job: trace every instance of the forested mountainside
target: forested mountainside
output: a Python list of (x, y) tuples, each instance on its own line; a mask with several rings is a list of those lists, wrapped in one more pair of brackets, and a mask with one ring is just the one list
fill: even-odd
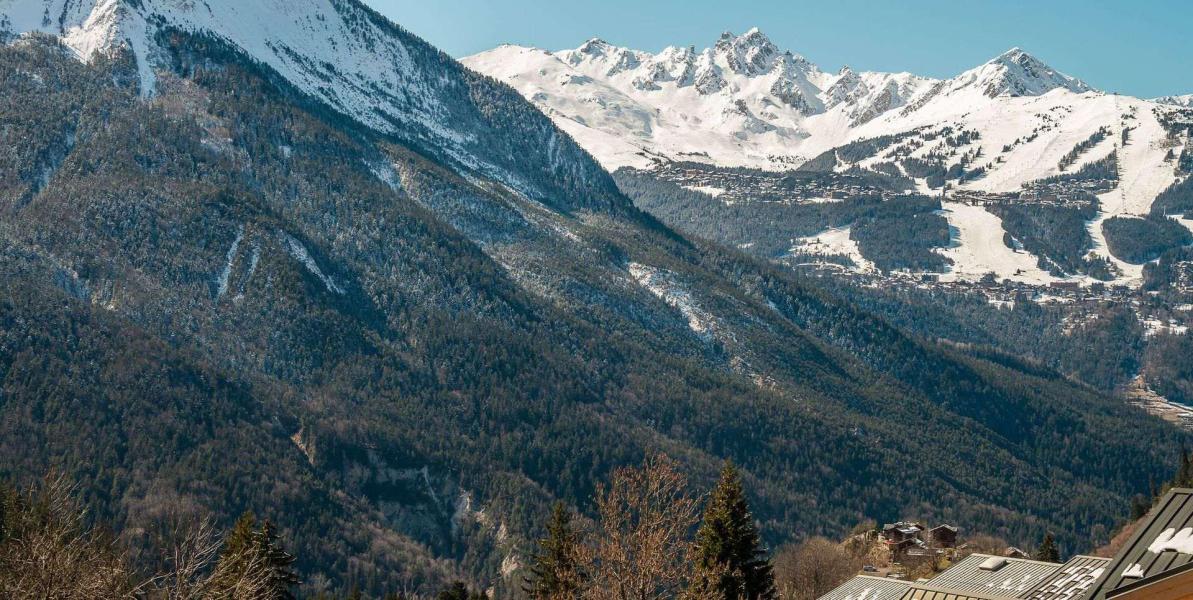
[[(185, 21), (167, 2), (95, 2), (119, 19), (86, 19), (64, 34), (11, 31), (0, 55), (0, 411), (0, 476), (22, 485), (55, 468), (80, 483), (84, 500), (128, 538), (173, 515), (213, 514), (225, 526), (247, 509), (277, 524), (311, 586), (431, 590), (456, 577), (499, 589), (516, 589), (521, 562), (553, 499), (589, 512), (594, 485), (614, 469), (660, 451), (674, 457), (697, 486), (707, 490), (725, 458), (740, 464), (765, 538), (771, 545), (817, 533), (840, 533), (865, 518), (890, 520), (907, 513), (960, 522), (1015, 540), (1033, 540), (1049, 529), (1071, 548), (1099, 540), (1151, 478), (1162, 479), (1181, 435), (1170, 426), (1056, 373), (997, 353), (973, 353), (922, 338), (766, 263), (709, 242), (685, 238), (636, 210), (592, 159), (508, 87), (467, 71), (351, 0), (291, 2), (333, 24), (358, 16), (383, 35), (382, 55), (403, 47), (421, 72), (438, 74), (435, 89), (394, 87), (377, 102), (425, 92), (475, 135), (456, 146), (400, 120), (385, 128), (329, 100), (340, 81), (318, 93), (220, 28), (234, 5), (208, 1), (214, 26)], [(109, 43), (81, 59), (70, 37), (101, 21)], [(320, 55), (301, 57), (274, 49), (299, 65), (319, 64)]]

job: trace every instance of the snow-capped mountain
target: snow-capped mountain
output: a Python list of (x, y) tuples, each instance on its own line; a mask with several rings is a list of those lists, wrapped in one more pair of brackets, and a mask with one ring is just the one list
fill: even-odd
[[(137, 62), (143, 96), (155, 94), (155, 67), (165, 59), (160, 44), (172, 31), (207, 37), (227, 45), (275, 72), (298, 91), (377, 131), (388, 133), (452, 163), (498, 179), (532, 197), (550, 196), (553, 191), (526, 181), (524, 155), (515, 166), (510, 150), (491, 146), (501, 135), (489, 135), (496, 121), (476, 110), (469, 98), (475, 86), (485, 85), (447, 56), (362, 4), (349, 0), (81, 0), (0, 0), (0, 38), (39, 32), (56, 36), (84, 61), (119, 48), (131, 49)], [(537, 139), (542, 158), (537, 170), (548, 179), (590, 181), (597, 176), (575, 146), (558, 138), (555, 128), (536, 123), (526, 134)]]
[[(557, 52), (507, 45), (462, 60), (467, 66), (510, 84), (549, 115), (607, 168), (653, 169), (662, 165), (694, 160), (718, 167), (750, 167), (773, 171), (826, 168), (841, 173), (858, 168), (911, 177), (920, 191), (937, 195), (946, 182), (951, 193), (1013, 194), (1043, 179), (1072, 173), (1112, 156), (1118, 173), (1113, 189), (1099, 190), (1100, 216), (1091, 226), (1092, 252), (1116, 264), (1123, 281), (1140, 282), (1142, 267), (1122, 262), (1108, 253), (1099, 223), (1114, 215), (1147, 216), (1157, 196), (1185, 178), (1190, 134), (1177, 115), (1189, 98), (1173, 98), (1151, 101), (1100, 92), (1017, 48), (950, 79), (939, 80), (905, 73), (856, 72), (848, 67), (829, 74), (797, 54), (780, 49), (755, 28), (742, 35), (724, 34), (709, 49), (669, 48), (655, 55), (593, 40), (576, 49)], [(954, 276), (975, 277), (988, 273), (1043, 282), (1052, 278), (1020, 268), (1035, 259), (1003, 244), (1000, 236), (979, 236), (982, 230), (1001, 221), (980, 207), (975, 211), (945, 212), (962, 237), (952, 255)], [(909, 169), (926, 164), (953, 174), (948, 181)], [(995, 241), (976, 251), (968, 243), (988, 237)]]
[(470, 67), (509, 83), (550, 114), (609, 168), (649, 165), (653, 158), (688, 159), (700, 156), (717, 164), (782, 168), (808, 160), (827, 149), (850, 141), (861, 127), (879, 118), (889, 124), (872, 129), (899, 130), (898, 121), (933, 103), (966, 106), (985, 99), (989, 105), (1009, 98), (1036, 97), (1058, 90), (1077, 96), (1092, 92), (1087, 84), (1057, 71), (1017, 48), (953, 79), (941, 81), (908, 73), (856, 72), (847, 67), (834, 74), (824, 72), (802, 56), (780, 49), (756, 28), (741, 35), (726, 33), (707, 49), (671, 47), (654, 54), (614, 46), (596, 38), (575, 49), (553, 53), (534, 48), (504, 46), (462, 60)]

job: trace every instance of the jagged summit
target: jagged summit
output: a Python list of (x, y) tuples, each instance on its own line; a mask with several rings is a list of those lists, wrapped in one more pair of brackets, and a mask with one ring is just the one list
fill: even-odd
[(1090, 87), (1082, 81), (1054, 69), (1039, 59), (1018, 47), (1014, 47), (975, 69), (966, 72), (954, 79), (953, 90), (976, 89), (988, 97), (1009, 96), (1013, 97), (1042, 95), (1056, 89), (1064, 89), (1076, 93), (1082, 93), (1092, 91)]

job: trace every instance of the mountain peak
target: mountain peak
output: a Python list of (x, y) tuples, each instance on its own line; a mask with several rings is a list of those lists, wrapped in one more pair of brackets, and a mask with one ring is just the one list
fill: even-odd
[(767, 47), (777, 49), (768, 36), (757, 27), (753, 27), (741, 35), (736, 35), (730, 31), (726, 31), (722, 33), (716, 45), (720, 46), (728, 44), (738, 48), (744, 48), (749, 47), (762, 48)]
[(771, 40), (757, 28), (753, 28), (738, 37), (730, 32), (725, 32), (715, 46), (715, 51), (729, 69), (735, 73), (753, 76), (770, 71), (774, 64), (775, 60), (781, 53)]
[(592, 54), (602, 52), (610, 47), (610, 44), (601, 38), (595, 37), (588, 40), (577, 49), (580, 53)]
[(768, 36), (757, 27), (752, 27), (740, 37), (744, 40), (753, 40), (762, 43), (770, 44), (771, 42)]
[(1015, 46), (1006, 51), (993, 60), (1005, 59), (1014, 60), (1024, 55), (1031, 56), (1019, 46)]
[(1064, 89), (1078, 94), (1093, 90), (1082, 81), (1058, 71), (1019, 47), (1013, 47), (975, 69), (968, 71), (955, 79), (954, 89), (978, 89), (988, 97), (1008, 96), (1013, 97), (1042, 95), (1057, 89)]

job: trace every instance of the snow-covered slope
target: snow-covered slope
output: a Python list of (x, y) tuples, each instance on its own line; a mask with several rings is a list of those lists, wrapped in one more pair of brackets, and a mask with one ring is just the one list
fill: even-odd
[[(988, 202), (981, 195), (1014, 194), (1042, 179), (1075, 173), (1087, 165), (1115, 156), (1118, 164), (1117, 188), (1100, 196), (1102, 214), (1092, 228), (1113, 215), (1147, 215), (1156, 196), (1184, 176), (1174, 158), (1190, 144), (1184, 129), (1172, 126), (1172, 115), (1190, 102), (1188, 97), (1152, 101), (1103, 93), (1016, 48), (951, 79), (937, 80), (905, 73), (856, 72), (848, 67), (828, 74), (799, 55), (779, 49), (756, 29), (739, 36), (727, 33), (705, 50), (671, 47), (657, 54), (619, 48), (596, 38), (575, 49), (557, 52), (507, 45), (462, 60), (465, 65), (511, 85), (550, 116), (611, 171), (624, 166), (647, 169), (674, 161), (698, 161), (721, 167), (750, 167), (777, 171), (795, 168), (815, 159), (840, 172), (856, 167), (912, 175), (921, 191), (940, 194), (940, 185), (907, 171), (907, 161), (925, 161), (965, 176), (949, 178), (950, 194), (970, 197), (971, 205)], [(1000, 247), (1001, 232), (970, 246), (978, 227), (997, 226), (1001, 220), (979, 206), (976, 211), (946, 210), (950, 223), (962, 233), (957, 247), (949, 251), (959, 275), (1005, 271), (1033, 281), (1046, 281), (1026, 267), (1035, 257), (1020, 255), (1009, 263), (1010, 249)], [(1119, 265), (1126, 281), (1138, 281), (1139, 266)]]
[[(669, 47), (656, 55), (619, 47), (594, 38), (577, 49), (554, 52), (507, 45), (462, 60), (467, 66), (511, 84), (561, 123), (608, 168), (649, 165), (652, 157), (707, 160), (715, 164), (780, 169), (801, 163), (826, 150), (858, 138), (862, 132), (891, 132), (907, 131), (923, 109), (938, 104), (960, 109), (958, 115), (1018, 98), (1041, 96), (1056, 91), (1075, 98), (1092, 91), (1086, 84), (1051, 68), (1022, 50), (1014, 49), (951, 80), (941, 81), (905, 73), (856, 72), (847, 67), (835, 74), (826, 73), (801, 56), (780, 49), (756, 28), (740, 36), (726, 33), (707, 49)], [(941, 115), (940, 107), (921, 113)], [(878, 120), (879, 126), (864, 127)]]
[[(0, 18), (12, 33), (39, 31), (58, 35), (84, 59), (123, 43), (131, 46), (141, 64), (151, 65), (155, 32), (170, 27), (216, 35), (274, 69), (298, 87), (378, 129), (394, 128), (395, 121), (416, 121), (423, 126), (441, 129), (444, 136), (459, 136), (441, 124), (434, 102), (434, 74), (422, 72), (407, 47), (387, 31), (390, 26), (350, 3), (337, 0), (257, 0), (249, 3), (232, 0), (0, 0)], [(396, 107), (376, 102), (377, 94), (403, 94), (407, 100)], [(152, 85), (152, 70), (145, 73), (145, 84)]]
[[(217, 40), (275, 72), (298, 91), (375, 130), (394, 135), (449, 162), (499, 180), (533, 197), (551, 194), (527, 178), (526, 156), (517, 157), (507, 148), (494, 148), (494, 140), (537, 138), (534, 147), (542, 150), (544, 162), (529, 169), (557, 181), (591, 181), (603, 176), (585, 155), (545, 121), (532, 118), (510, 119), (500, 123), (481, 105), (514, 106), (503, 97), (504, 89), (483, 81), (446, 55), (354, 0), (0, 0), (0, 40), (39, 31), (58, 37), (84, 61), (119, 48), (131, 49), (137, 60), (143, 96), (154, 95), (155, 71), (167, 59), (161, 46), (173, 31)], [(521, 128), (509, 137), (493, 130)]]
[[(1059, 160), (1104, 126), (1114, 134), (1129, 126), (1122, 115), (1132, 113), (1141, 123), (1140, 134), (1168, 135), (1155, 124), (1155, 111), (1164, 109), (1159, 103), (1101, 93), (1016, 48), (954, 78), (940, 81), (904, 73), (857, 73), (847, 67), (830, 75), (796, 54), (780, 50), (756, 29), (738, 37), (727, 33), (709, 49), (669, 48), (658, 54), (633, 51), (593, 39), (577, 49), (555, 52), (507, 45), (462, 60), (467, 66), (511, 84), (557, 121), (608, 168), (649, 166), (655, 159), (700, 160), (720, 165), (781, 169), (796, 166), (829, 150), (857, 140), (947, 127), (973, 133), (971, 142), (953, 153), (958, 161), (966, 149), (989, 159), (985, 175), (971, 186), (982, 191), (1009, 191), (1040, 178), (1060, 174)], [(1105, 144), (1081, 155), (1073, 168), (1105, 156), (1114, 148), (1115, 135), (1109, 135)], [(920, 156), (939, 149), (937, 144), (925, 143)], [(1161, 139), (1138, 140), (1160, 146)]]

